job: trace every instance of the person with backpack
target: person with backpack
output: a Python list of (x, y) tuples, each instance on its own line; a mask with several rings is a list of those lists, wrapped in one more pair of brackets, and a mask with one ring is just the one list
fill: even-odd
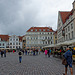
[(65, 53), (64, 56), (67, 62), (67, 64), (65, 66), (65, 74), (62, 75), (67, 75), (67, 67), (69, 66), (71, 74), (72, 75), (73, 75), (72, 64), (72, 53), (69, 48), (67, 48)]
[(22, 59), (22, 52), (20, 50), (18, 54), (19, 56), (19, 63), (21, 63)]

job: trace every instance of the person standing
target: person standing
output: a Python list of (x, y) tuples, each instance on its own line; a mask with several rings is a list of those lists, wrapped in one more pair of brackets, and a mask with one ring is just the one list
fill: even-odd
[(3, 53), (4, 53), (1, 49), (1, 57), (3, 57)]
[(72, 64), (72, 53), (69, 48), (67, 48), (65, 53), (64, 56), (67, 62), (67, 65), (65, 65), (65, 74), (63, 75), (67, 75), (67, 67), (69, 66), (71, 74), (72, 75), (73, 75)]
[(19, 63), (21, 63), (22, 59), (22, 52), (20, 50), (18, 54), (19, 56)]
[(4, 57), (6, 57), (6, 50), (4, 50)]

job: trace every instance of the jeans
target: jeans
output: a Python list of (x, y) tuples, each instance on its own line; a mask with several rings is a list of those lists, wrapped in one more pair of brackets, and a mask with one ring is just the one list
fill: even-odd
[(21, 55), (19, 58), (19, 62), (21, 63), (22, 59)]

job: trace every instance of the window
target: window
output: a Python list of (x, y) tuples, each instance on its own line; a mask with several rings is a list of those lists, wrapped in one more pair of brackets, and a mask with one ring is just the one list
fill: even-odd
[(15, 39), (12, 40), (15, 41)]
[(12, 46), (9, 47), (12, 48)]
[(73, 29), (73, 24), (71, 24), (71, 29)]
[(66, 36), (66, 41), (67, 39), (67, 34)]
[(18, 45), (18, 43), (15, 44)]
[(67, 27), (66, 29), (66, 34), (67, 32)]
[(38, 30), (41, 31), (41, 29)]
[(68, 26), (68, 31), (70, 31), (70, 26)]
[(69, 37), (70, 40), (70, 33), (68, 33)]
[(18, 41), (18, 39), (15, 40)]
[(73, 31), (71, 32), (72, 34), (72, 40), (73, 38)]
[(37, 31), (37, 29), (34, 30)]
[(51, 34), (52, 36), (52, 31)]
[(3, 45), (4, 47), (4, 42)]
[(12, 47), (15, 48), (15, 46)]
[(47, 39), (47, 37), (44, 38)]
[(33, 31), (33, 29), (30, 30)]
[(45, 29), (42, 30), (45, 31)]
[(52, 40), (51, 43), (52, 45)]

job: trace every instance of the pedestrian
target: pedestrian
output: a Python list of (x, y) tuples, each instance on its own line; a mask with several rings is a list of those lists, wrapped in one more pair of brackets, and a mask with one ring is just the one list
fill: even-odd
[(1, 50), (1, 57), (3, 57), (4, 52)]
[(33, 54), (35, 57), (35, 49), (33, 49)]
[(67, 65), (65, 65), (65, 74), (63, 75), (67, 75), (67, 67), (69, 66), (71, 74), (72, 75), (73, 75), (72, 64), (72, 53), (69, 48), (67, 48), (65, 53), (64, 56), (67, 62)]
[(48, 51), (46, 49), (45, 51), (45, 55), (47, 58), (47, 55)]
[(4, 50), (4, 57), (6, 57), (6, 50)]
[(22, 52), (20, 50), (18, 54), (19, 56), (19, 63), (21, 63), (22, 59)]

